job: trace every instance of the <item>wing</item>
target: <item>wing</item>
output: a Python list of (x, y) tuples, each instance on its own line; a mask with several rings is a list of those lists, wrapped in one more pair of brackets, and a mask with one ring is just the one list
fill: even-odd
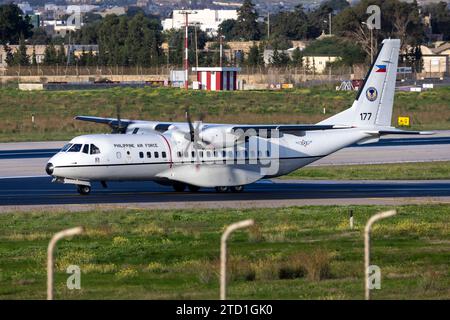
[(351, 126), (333, 125), (321, 125), (308, 124), (304, 125), (233, 125), (230, 130), (232, 131), (239, 130), (244, 130), (244, 131), (252, 129), (257, 131), (260, 130), (277, 130), (283, 132), (307, 131), (325, 130), (338, 129), (346, 129), (351, 128)]

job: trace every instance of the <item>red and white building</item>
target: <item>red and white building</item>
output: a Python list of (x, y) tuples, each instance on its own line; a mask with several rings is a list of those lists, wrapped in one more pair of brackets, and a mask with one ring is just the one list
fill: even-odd
[(238, 86), (237, 75), (241, 69), (237, 67), (200, 67), (191, 69), (197, 74), (198, 89), (213, 91), (227, 90), (230, 91), (234, 90), (238, 90)]

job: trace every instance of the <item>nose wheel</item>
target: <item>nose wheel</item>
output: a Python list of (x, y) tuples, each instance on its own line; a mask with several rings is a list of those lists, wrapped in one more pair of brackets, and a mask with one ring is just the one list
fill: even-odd
[(91, 187), (86, 185), (77, 185), (77, 190), (80, 195), (88, 195), (91, 191)]

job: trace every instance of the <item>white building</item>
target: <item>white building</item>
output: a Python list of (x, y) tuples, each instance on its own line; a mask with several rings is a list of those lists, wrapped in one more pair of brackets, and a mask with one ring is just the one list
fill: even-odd
[[(190, 25), (199, 24), (200, 29), (206, 32), (210, 35), (216, 35), (220, 24), (224, 21), (230, 19), (238, 19), (237, 10), (218, 10), (205, 9), (201, 10), (190, 10), (191, 13), (188, 18)], [(184, 10), (174, 10), (171, 18), (164, 19), (162, 22), (163, 30), (178, 29), (185, 27), (185, 14), (183, 14)]]

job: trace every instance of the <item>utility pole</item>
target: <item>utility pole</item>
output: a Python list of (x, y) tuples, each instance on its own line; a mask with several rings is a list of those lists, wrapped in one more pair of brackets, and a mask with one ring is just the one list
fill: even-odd
[(188, 46), (188, 28), (189, 24), (188, 17), (189, 14), (193, 13), (189, 11), (183, 11), (180, 13), (185, 15), (185, 28), (184, 47), (184, 52), (185, 50), (184, 59), (185, 79), (185, 89), (188, 90), (189, 82), (189, 78), (188, 80), (189, 75)]
[(199, 23), (195, 23), (194, 25), (195, 35), (195, 47), (196, 63), (196, 70), (198, 70), (198, 45), (197, 28), (199, 25)]
[(330, 11), (329, 16), (329, 35), (333, 34), (332, 33), (332, 14)]
[(220, 47), (220, 66), (221, 68), (223, 64), (222, 60), (223, 62), (223, 40), (224, 36), (223, 35), (219, 35)]
[(270, 40), (270, 12), (268, 12), (268, 16), (267, 21), (268, 19), (267, 34), (267, 39)]

